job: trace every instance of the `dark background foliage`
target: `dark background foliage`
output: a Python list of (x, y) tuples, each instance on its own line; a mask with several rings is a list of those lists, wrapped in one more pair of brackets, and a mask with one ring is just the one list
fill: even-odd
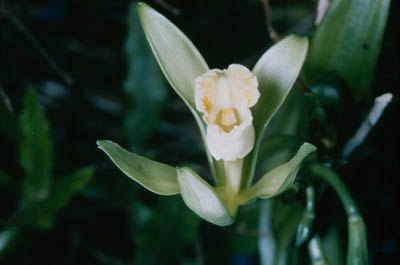
[[(17, 239), (5, 249), (0, 246), (0, 264), (257, 264), (257, 205), (244, 207), (235, 226), (226, 228), (216, 227), (200, 220), (186, 208), (179, 196), (165, 198), (152, 194), (121, 174), (96, 146), (96, 139), (110, 139), (145, 156), (173, 165), (189, 164), (204, 176), (209, 175), (199, 133), (189, 111), (169, 87), (157, 68), (136, 77), (134, 89), (128, 83), (130, 62), (125, 47), (129, 30), (128, 23), (130, 1), (79, 0), (1, 0), (0, 41), (1, 137), (2, 157), (0, 161), (0, 170), (11, 177), (10, 182), (0, 180), (0, 230), (16, 229), (9, 217), (21, 208), (19, 183), (23, 181), (24, 171), (19, 162), (20, 138), (18, 126), (18, 118), (24, 107), (24, 96), (29, 88), (34, 89), (50, 125), (50, 137), (53, 142), (53, 174), (56, 181), (82, 167), (93, 166), (95, 170), (90, 182), (71, 198), (65, 199), (65, 206), (53, 213), (49, 226), (24, 225)], [(371, 90), (374, 97), (386, 92), (394, 93), (394, 100), (365, 142), (352, 156), (349, 162), (339, 172), (359, 205), (367, 225), (371, 257), (398, 254), (399, 235), (398, 220), (394, 216), (399, 203), (397, 180), (400, 171), (398, 115), (399, 111), (398, 87), (399, 51), (400, 44), (398, 31), (399, 19), (394, 11), (399, 3), (393, 0)], [(224, 68), (234, 61), (251, 67), (259, 57), (273, 42), (268, 36), (262, 4), (257, 0), (214, 1), (210, 0), (147, 1), (182, 29), (196, 45), (211, 67)], [(313, 16), (316, 3), (310, 0), (271, 1), (275, 29), (283, 35), (294, 30), (309, 34), (313, 29), (309, 22)], [(363, 105), (347, 104), (342, 115), (332, 123), (339, 136), (338, 150), (346, 138), (353, 134), (372, 103), (368, 102)], [(330, 219), (338, 217), (344, 220), (338, 223), (345, 228), (345, 216), (338, 201), (332, 192), (327, 191), (318, 204), (318, 214), (322, 226), (330, 223)], [(135, 51), (144, 56), (142, 64), (154, 64), (154, 60), (145, 43)], [(319, 135), (311, 132), (312, 138), (317, 145)], [(160, 85), (148, 85), (151, 80)], [(26, 218), (40, 218), (35, 215)]]

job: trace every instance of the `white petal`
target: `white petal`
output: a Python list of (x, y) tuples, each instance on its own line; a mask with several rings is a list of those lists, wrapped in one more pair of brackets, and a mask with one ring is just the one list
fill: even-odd
[(207, 128), (207, 133), (206, 137), (207, 141), (207, 145), (212, 156), (217, 160), (222, 159), (226, 161), (231, 161), (244, 158), (253, 148), (254, 144), (255, 137), (254, 128), (251, 121), (242, 124), (233, 128), (231, 132), (227, 133), (225, 131), (221, 130), (219, 126), (213, 125), (209, 125)]

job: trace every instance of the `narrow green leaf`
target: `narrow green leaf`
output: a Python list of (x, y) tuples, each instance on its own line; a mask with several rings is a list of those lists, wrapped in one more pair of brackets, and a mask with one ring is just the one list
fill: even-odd
[(38, 101), (37, 95), (33, 89), (30, 89), (25, 93), (23, 110), (20, 115), (19, 124), (20, 128), (19, 155), (20, 163), (25, 173), (22, 194), (23, 200), (30, 200), (43, 199), (47, 197), (50, 191), (52, 167), (53, 165), (53, 144), (50, 135), (50, 125)]
[(308, 143), (304, 143), (300, 148), (295, 156), (291, 160), (284, 164), (273, 169), (260, 178), (254, 185), (239, 194), (240, 199), (239, 199), (241, 203), (245, 203), (255, 198), (260, 198), (265, 199), (279, 194), (286, 190), (291, 186), (294, 181), (301, 163), (307, 155), (316, 150), (316, 147)]
[[(148, 5), (143, 3), (138, 3), (138, 11), (140, 20), (145, 33), (153, 52), (166, 78), (177, 94), (181, 97), (192, 113), (199, 127), (204, 143), (206, 143), (206, 134), (204, 122), (195, 107), (194, 90), (194, 79), (209, 70), (208, 65), (197, 49), (190, 40), (186, 37), (182, 31), (166, 18)], [(216, 163), (209, 152), (206, 145), (205, 147), (208, 161), (213, 174), (217, 182), (221, 181), (214, 164)]]
[(175, 168), (165, 164), (157, 162), (129, 152), (111, 141), (101, 140), (102, 141), (97, 141), (98, 147), (104, 151), (118, 168), (126, 175), (144, 187), (153, 192), (162, 195), (172, 195), (177, 194), (180, 192)]
[(199, 216), (209, 222), (221, 226), (226, 226), (232, 224), (234, 220), (216, 191), (203, 179), (195, 172), (189, 168), (177, 168), (178, 181), (182, 196), (187, 206)]
[(326, 16), (313, 37), (309, 54), (305, 68), (305, 76), (308, 83), (312, 85), (323, 79), (333, 72), (339, 74), (347, 83), (354, 98), (358, 101), (364, 99), (368, 99), (372, 92), (369, 88), (373, 76), (373, 72), (379, 54), (391, 1), (389, 0), (335, 0), (331, 5)]
[(88, 185), (92, 178), (94, 173), (94, 168), (89, 166), (87, 167), (81, 168), (70, 174), (61, 178), (55, 182), (50, 198), (48, 199), (52, 201), (54, 211), (62, 208), (66, 206), (75, 194), (80, 191)]
[(260, 145), (264, 130), (268, 123), (286, 98), (299, 74), (305, 59), (308, 47), (308, 39), (304, 37), (300, 37), (295, 35), (290, 35), (266, 51), (254, 67), (253, 71), (257, 77), (259, 84), (260, 98), (256, 105), (252, 108), (253, 120), (256, 136), (255, 145), (253, 151), (246, 157), (244, 165), (244, 186), (247, 186), (251, 183), (257, 161), (258, 151)]
[(152, 135), (152, 133), (157, 127), (167, 96), (167, 85), (149, 46), (147, 42), (146, 37), (141, 27), (136, 7), (136, 3), (132, 2), (129, 6), (128, 25), (127, 37), (123, 47), (127, 58), (127, 75), (124, 84), (124, 88), (128, 97), (130, 105), (124, 120), (124, 131), (131, 146), (136, 150), (140, 150), (147, 142)]
[(45, 200), (27, 202), (21, 206), (18, 210), (10, 219), (10, 223), (22, 226), (33, 226), (45, 229), (50, 228), (53, 222), (53, 218), (57, 211), (67, 206), (75, 194), (83, 189), (90, 181), (95, 170), (91, 167), (86, 167), (76, 171), (71, 174), (61, 178), (62, 179), (56, 181), (49, 196)]

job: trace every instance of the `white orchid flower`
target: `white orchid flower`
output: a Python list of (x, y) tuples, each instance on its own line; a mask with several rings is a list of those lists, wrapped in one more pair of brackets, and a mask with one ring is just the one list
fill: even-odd
[(231, 161), (244, 158), (253, 148), (255, 137), (252, 114), (250, 108), (256, 104), (260, 95), (258, 88), (258, 82), (256, 76), (245, 67), (237, 64), (232, 64), (225, 70), (214, 69), (208, 71), (195, 79), (195, 101), (197, 110), (203, 113), (203, 118), (207, 125), (206, 139), (208, 148), (212, 156), (217, 160)]
[(226, 70), (210, 69), (200, 53), (188, 38), (172, 23), (162, 15), (147, 5), (139, 2), (138, 7), (139, 16), (145, 33), (154, 54), (166, 78), (191, 111), (197, 123), (204, 142), (208, 161), (216, 186), (211, 185), (188, 167), (175, 168), (126, 151), (118, 145), (110, 141), (98, 141), (98, 145), (125, 174), (152, 192), (163, 195), (180, 194), (188, 207), (205, 220), (217, 225), (224, 226), (231, 224), (234, 220), (238, 206), (258, 198), (267, 198), (277, 195), (291, 187), (303, 159), (317, 148), (305, 142), (291, 160), (263, 175), (256, 183), (252, 183), (260, 145), (265, 127), (282, 104), (294, 83), (303, 65), (308, 47), (308, 39), (292, 35), (282, 40), (267, 51), (256, 64), (252, 71), (239, 64), (231, 64)]

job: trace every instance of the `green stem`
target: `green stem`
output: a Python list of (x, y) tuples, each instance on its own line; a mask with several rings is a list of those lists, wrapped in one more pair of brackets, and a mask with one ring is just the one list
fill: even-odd
[(350, 193), (347, 188), (337, 174), (330, 168), (321, 164), (313, 164), (311, 167), (312, 174), (320, 177), (326, 181), (334, 189), (341, 201), (349, 218), (355, 216), (361, 216), (359, 209)]
[(369, 265), (368, 252), (368, 248), (366, 230), (365, 225), (358, 208), (354, 200), (342, 181), (334, 171), (328, 167), (320, 164), (315, 164), (311, 166), (311, 172), (316, 175), (322, 178), (330, 184), (336, 192), (342, 203), (348, 216), (348, 229), (349, 233), (348, 238), (348, 249), (346, 265)]

